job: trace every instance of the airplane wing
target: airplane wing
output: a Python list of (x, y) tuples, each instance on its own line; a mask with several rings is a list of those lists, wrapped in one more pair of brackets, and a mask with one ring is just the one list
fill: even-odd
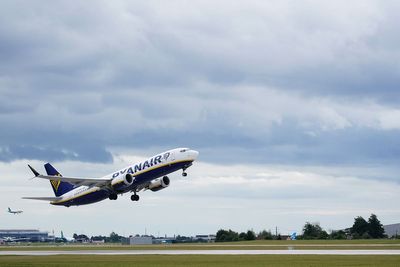
[(49, 201), (55, 201), (60, 200), (63, 198), (61, 197), (21, 197), (24, 199), (40, 200)]
[(81, 185), (90, 186), (94, 186), (103, 187), (108, 185), (111, 183), (111, 179), (88, 178), (84, 178), (68, 177), (61, 176), (43, 175), (36, 171), (33, 167), (28, 164), (28, 166), (34, 174), (36, 176), (33, 178), (40, 178), (50, 180), (61, 181), (70, 183), (75, 185), (76, 186), (83, 186)]
[(35, 177), (50, 180), (67, 182), (73, 184), (77, 186), (83, 186), (81, 185), (90, 186), (95, 186), (102, 187), (107, 185), (111, 183), (111, 179), (107, 179), (89, 178), (81, 178), (60, 176), (56, 176), (42, 175), (40, 174)]

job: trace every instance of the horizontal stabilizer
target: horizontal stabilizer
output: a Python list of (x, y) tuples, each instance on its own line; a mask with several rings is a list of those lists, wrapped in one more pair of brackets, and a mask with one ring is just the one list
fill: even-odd
[(22, 199), (40, 200), (47, 201), (57, 201), (62, 199), (62, 197), (22, 197)]

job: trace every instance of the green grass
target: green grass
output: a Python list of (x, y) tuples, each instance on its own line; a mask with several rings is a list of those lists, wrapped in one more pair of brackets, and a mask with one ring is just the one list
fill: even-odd
[(291, 245), (289, 246), (280, 246), (264, 247), (254, 246), (250, 247), (246, 246), (226, 246), (222, 247), (216, 246), (211, 247), (189, 246), (126, 246), (116, 247), (94, 246), (86, 246), (78, 247), (74, 246), (56, 247), (50, 247), (52, 246), (44, 247), (2, 247), (0, 251), (69, 251), (74, 251), (79, 250), (79, 251), (102, 250), (285, 250), (289, 249), (298, 250), (332, 250), (330, 249), (340, 250), (400, 250), (400, 246), (390, 246), (392, 245), (384, 246), (361, 246), (357, 245), (351, 246), (306, 246), (308, 247)]
[(285, 266), (297, 266), (301, 267), (322, 266), (377, 266), (381, 267), (392, 266), (400, 266), (400, 256), (330, 256), (308, 255), (234, 255), (230, 256), (218, 255), (182, 255), (177, 256), (167, 255), (138, 255), (120, 256), (66, 255), (58, 256), (0, 256), (0, 267), (45, 266), (54, 266), (61, 267), (65, 266), (100, 267), (106, 266), (121, 267), (126, 266), (155, 267), (159, 266), (166, 267), (176, 267), (185, 266), (195, 267), (210, 266), (227, 267), (244, 266), (248, 267)]
[(400, 240), (387, 240), (308, 240), (286, 241), (254, 241), (242, 242), (220, 243), (196, 244), (174, 244), (152, 245), (137, 245), (133, 246), (116, 244), (102, 244), (98, 245), (86, 244), (50, 244), (46, 245), (40, 244), (0, 246), (0, 250), (71, 250), (154, 250), (209, 250), (254, 250), (289, 249), (400, 249)]
[[(252, 241), (230, 242), (204, 243), (198, 245), (201, 245), (232, 245), (236, 246), (239, 245), (295, 245), (293, 244), (300, 245), (332, 245), (349, 244), (354, 245), (377, 244), (381, 244), (400, 245), (400, 239), (362, 239), (358, 240), (258, 240)], [(176, 244), (179, 245), (185, 245), (183, 244)]]
[(233, 245), (244, 244), (248, 245), (251, 244), (267, 245), (288, 244), (311, 244), (316, 245), (316, 244), (320, 245), (333, 244), (400, 244), (400, 239), (358, 239), (354, 240), (261, 240), (249, 241), (233, 242), (213, 243), (216, 244), (229, 244)]

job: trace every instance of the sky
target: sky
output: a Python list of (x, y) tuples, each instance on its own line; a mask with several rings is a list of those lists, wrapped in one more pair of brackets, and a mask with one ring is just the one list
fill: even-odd
[[(223, 1), (6, 1), (0, 1), (0, 228), (30, 228), (65, 234), (107, 235), (113, 231), (119, 234), (188, 235), (216, 233), (220, 228), (241, 231), (277, 230), (283, 234), (300, 231), (306, 222), (319, 223), (326, 231), (350, 227), (357, 215), (367, 218), (374, 212), (383, 224), (399, 223), (400, 159), (400, 32), (398, 25), (399, 1), (358, 0), (350, 1)], [(64, 176), (100, 177), (158, 153), (176, 147), (191, 147), (201, 154), (184, 179), (179, 172), (170, 175), (171, 187), (156, 193), (144, 191), (139, 202), (131, 202), (127, 193), (116, 201), (106, 200), (92, 205), (64, 208), (33, 200), (21, 200), (22, 196), (53, 196), (49, 182), (31, 178), (28, 163), (43, 172), (43, 164), (51, 161)], [(25, 211), (20, 215), (6, 214), (7, 206)]]

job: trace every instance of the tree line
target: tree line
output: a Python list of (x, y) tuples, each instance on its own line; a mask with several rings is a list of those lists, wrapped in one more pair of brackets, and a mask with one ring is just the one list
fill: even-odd
[(329, 234), (321, 228), (319, 224), (314, 224), (307, 222), (303, 228), (303, 234), (299, 237), (302, 239), (370, 239), (372, 238), (377, 239), (382, 238), (386, 238), (385, 232), (383, 226), (375, 214), (371, 214), (367, 222), (362, 216), (357, 216), (354, 220), (353, 226), (342, 230), (333, 231)]
[[(301, 239), (305, 240), (310, 239), (367, 239), (372, 238), (377, 239), (386, 237), (383, 226), (375, 214), (371, 214), (367, 222), (362, 216), (357, 216), (354, 220), (352, 227), (337, 231), (333, 231), (329, 234), (317, 223), (306, 222), (302, 230), (302, 234), (297, 236), (296, 239)], [(221, 229), (216, 234), (216, 242), (228, 242), (254, 240), (278, 240), (282, 239), (280, 234), (274, 235), (269, 231), (263, 230), (257, 234), (251, 230), (239, 233), (231, 230), (232, 229), (227, 230)]]
[(83, 234), (78, 234), (74, 233), (73, 237), (75, 241), (82, 242), (105, 241), (103, 242), (108, 243), (120, 243), (126, 238), (117, 234), (114, 232), (113, 232), (108, 236), (100, 236), (102, 235), (97, 236), (93, 236), (90, 238), (87, 236)]
[(248, 230), (247, 232), (236, 232), (230, 229), (228, 230), (220, 229), (216, 234), (216, 238), (215, 242), (230, 242), (241, 241), (262, 240), (281, 240), (282, 238), (280, 234), (275, 235), (270, 232), (272, 231), (263, 230), (258, 233), (256, 233), (252, 230)]
[[(302, 234), (295, 238), (300, 239), (356, 239), (383, 238), (387, 237), (384, 232), (383, 226), (375, 214), (371, 214), (367, 221), (362, 216), (357, 216), (354, 220), (352, 227), (337, 231), (333, 231), (329, 234), (317, 223), (306, 222), (302, 230)], [(228, 230), (220, 229), (216, 234), (216, 242), (226, 242), (260, 240), (281, 240), (282, 236), (279, 234), (272, 234), (271, 231), (263, 230), (256, 234), (252, 229), (245, 232), (236, 232), (230, 229)], [(107, 243), (120, 243), (126, 238), (113, 232), (108, 236), (93, 236), (90, 238), (85, 235), (81, 234), (80, 235), (76, 234), (73, 235), (74, 239), (81, 242), (99, 241), (103, 240)], [(176, 241), (182, 241), (179, 235)]]

